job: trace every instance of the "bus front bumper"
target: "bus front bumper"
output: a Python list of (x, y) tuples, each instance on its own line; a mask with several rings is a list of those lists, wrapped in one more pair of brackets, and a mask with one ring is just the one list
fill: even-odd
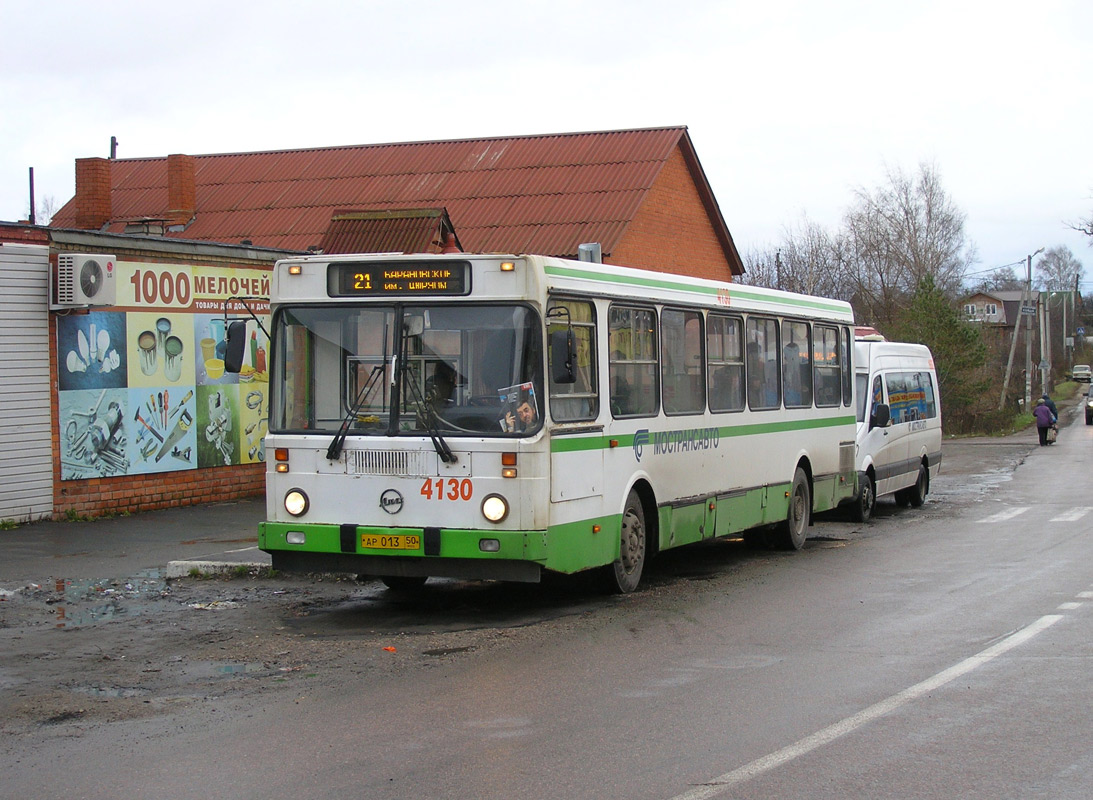
[(291, 572), (332, 572), (362, 575), (420, 577), (426, 576), (530, 582), (538, 582), (547, 551), (547, 531), (515, 531), (421, 528), (381, 528), (353, 525), (273, 523), (259, 524), (259, 548), (271, 555), (273, 569)]

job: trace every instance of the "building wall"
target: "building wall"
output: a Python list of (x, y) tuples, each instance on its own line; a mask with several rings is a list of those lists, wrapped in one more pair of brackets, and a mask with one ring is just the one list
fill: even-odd
[(659, 270), (684, 275), (724, 281), (732, 281), (732, 270), (701, 200), (681, 150), (677, 147), (668, 160), (618, 245), (606, 260), (613, 264)]
[(47, 300), (48, 246), (5, 243), (0, 245), (0, 341), (4, 342), (0, 354), (0, 447), (4, 455), (0, 462), (0, 519), (30, 521), (51, 517), (53, 496), (52, 467), (54, 450), (50, 449), (51, 393)]
[[(135, 512), (234, 500), (263, 494), (265, 485), (264, 428), (260, 418), (266, 415), (268, 383), (255, 378), (245, 384), (239, 376), (214, 374), (206, 365), (201, 345), (212, 322), (222, 319), (222, 296), (256, 294), (249, 280), (268, 280), (272, 260), (212, 257), (192, 247), (168, 257), (156, 250), (118, 250), (118, 236), (85, 252), (109, 252), (116, 257), (118, 299), (115, 306), (50, 313), (49, 336), (53, 470), (53, 516), (57, 518)], [(99, 422), (106, 422), (111, 403), (122, 413), (114, 451), (123, 455), (125, 468), (108, 469), (73, 446), (75, 437), (84, 431), (85, 410), (96, 408)], [(155, 328), (158, 317), (168, 318), (185, 347), (182, 374), (168, 373), (162, 350), (155, 368), (144, 374), (137, 342), (140, 332)], [(68, 352), (82, 349), (75, 344), (77, 332), (90, 341), (90, 323), (110, 333), (111, 349), (119, 351), (121, 364), (116, 370), (105, 370), (93, 354), (86, 368)], [(230, 418), (231, 455), (210, 449), (208, 436), (214, 397), (219, 407), (221, 398)], [(166, 409), (154, 423), (161, 437), (156, 437), (134, 416), (138, 411), (152, 418), (144, 403), (169, 392), (174, 416)], [(188, 448), (185, 459), (160, 451), (171, 432), (189, 414), (193, 419), (176, 449)], [(184, 275), (192, 290), (186, 303), (146, 295), (177, 284)], [(239, 291), (225, 281), (219, 295), (197, 288), (211, 285), (211, 276), (239, 276), (247, 290)], [(248, 409), (244, 399), (256, 391), (263, 395), (258, 409)], [(152, 447), (151, 456), (141, 454), (145, 447)]]

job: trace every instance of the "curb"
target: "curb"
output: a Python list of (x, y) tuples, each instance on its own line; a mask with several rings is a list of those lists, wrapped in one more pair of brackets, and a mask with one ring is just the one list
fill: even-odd
[(230, 562), (201, 560), (181, 560), (168, 562), (164, 570), (163, 577), (169, 579), (189, 577), (192, 570), (196, 570), (205, 575), (221, 575), (233, 572), (240, 567), (245, 567), (252, 570), (270, 569), (270, 563), (247, 561)]

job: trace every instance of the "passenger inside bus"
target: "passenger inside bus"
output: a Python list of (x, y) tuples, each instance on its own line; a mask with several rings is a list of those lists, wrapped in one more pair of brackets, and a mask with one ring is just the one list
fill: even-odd
[(434, 364), (433, 374), (426, 380), (425, 389), (426, 401), (434, 414), (439, 414), (450, 405), (457, 380), (455, 371), (451, 365), (443, 361), (439, 361)]

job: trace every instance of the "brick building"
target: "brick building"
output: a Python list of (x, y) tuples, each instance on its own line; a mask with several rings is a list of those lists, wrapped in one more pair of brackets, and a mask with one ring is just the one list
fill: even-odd
[[(49, 228), (0, 223), (0, 242), (9, 242), (10, 260), (30, 263), (28, 275), (32, 316), (49, 320), (32, 336), (50, 365), (6, 382), (35, 381), (37, 406), (48, 402), (50, 464), (35, 450), (33, 470), (44, 505), (0, 505), (0, 519), (134, 511), (233, 499), (263, 491), (263, 331), (251, 329), (251, 371), (240, 377), (221, 373), (223, 302), (258, 287), (276, 258), (307, 251), (437, 252), (451, 236), (467, 252), (534, 253), (576, 258), (580, 243), (599, 242), (605, 262), (728, 281), (744, 269), (685, 127), (650, 129), (195, 156), (182, 154), (136, 159), (81, 158), (76, 161), (76, 195), (56, 213)], [(80, 264), (107, 255), (116, 293), (106, 305), (57, 307), (58, 260)], [(5, 448), (25, 433), (0, 431)], [(26, 396), (17, 393), (7, 402), (25, 406)], [(260, 315), (269, 305), (253, 301)]]
[(466, 252), (532, 253), (576, 258), (580, 243), (599, 242), (605, 262), (728, 281), (743, 272), (742, 263), (685, 127), (651, 129), (323, 148), (267, 152), (109, 160), (96, 158), (77, 160), (76, 196), (57, 212), (52, 225), (113, 233), (154, 232), (169, 238), (232, 243), (301, 251), (321, 248), (335, 218), (346, 219), (350, 214), (430, 208), (444, 210)]

